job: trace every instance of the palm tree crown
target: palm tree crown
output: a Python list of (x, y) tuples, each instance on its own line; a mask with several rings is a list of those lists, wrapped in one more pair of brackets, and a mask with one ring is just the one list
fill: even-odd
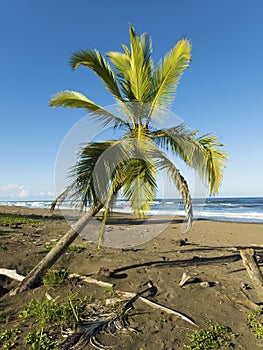
[(53, 207), (67, 198), (74, 202), (81, 203), (83, 209), (89, 204), (95, 208), (105, 207), (101, 230), (101, 238), (106, 220), (113, 201), (120, 190), (135, 214), (140, 217), (144, 217), (147, 213), (151, 202), (154, 198), (157, 190), (156, 175), (157, 171), (165, 170), (176, 187), (181, 196), (186, 209), (186, 217), (190, 228), (192, 217), (192, 202), (187, 182), (174, 163), (168, 158), (167, 151), (174, 153), (178, 156), (190, 167), (198, 171), (203, 181), (209, 185), (211, 195), (216, 194), (222, 181), (222, 175), (224, 164), (226, 160), (226, 153), (220, 149), (222, 145), (218, 142), (216, 137), (208, 135), (198, 136), (197, 131), (191, 131), (183, 124), (169, 128), (155, 128), (155, 122), (171, 105), (175, 96), (176, 89), (183, 72), (188, 66), (191, 59), (191, 44), (187, 39), (183, 38), (168, 52), (159, 64), (155, 66), (152, 59), (152, 42), (147, 34), (137, 35), (134, 28), (130, 26), (130, 48), (122, 44), (123, 52), (108, 52), (105, 57), (97, 50), (83, 50), (75, 52), (70, 59), (70, 64), (73, 70), (82, 65), (92, 69), (102, 81), (105, 87), (114, 97), (123, 113), (113, 113), (93, 102), (83, 94), (73, 91), (62, 91), (50, 99), (50, 106), (55, 107), (62, 106), (72, 108), (84, 108), (90, 112), (90, 116), (101, 122), (103, 126), (112, 126), (119, 130), (119, 138), (98, 142), (89, 142), (81, 148), (78, 161), (70, 171), (71, 181), (69, 185), (53, 203)]

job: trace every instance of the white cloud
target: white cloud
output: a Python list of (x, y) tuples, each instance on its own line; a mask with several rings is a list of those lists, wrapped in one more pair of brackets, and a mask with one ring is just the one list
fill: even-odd
[(35, 195), (35, 197), (44, 198), (53, 198), (55, 197), (55, 193), (50, 191), (46, 192), (41, 192), (37, 195)]
[(21, 185), (19, 189), (20, 189), (19, 197), (22, 199), (28, 198), (29, 194), (29, 191), (25, 188), (22, 186)]
[(51, 186), (43, 184), (37, 185), (39, 186), (34, 185), (12, 184), (3, 184), (5, 185), (0, 185), (0, 200), (7, 200), (5, 201), (12, 200), (18, 200), (16, 201), (23, 200), (53, 200), (56, 196), (55, 192), (51, 190)]
[(8, 185), (0, 186), (0, 191), (3, 192), (9, 191), (17, 188), (19, 186), (15, 184), (6, 184)]
[(15, 200), (16, 199), (24, 199), (28, 198), (30, 193), (28, 189), (23, 185), (15, 184), (8, 184), (6, 185), (0, 186), (0, 198), (6, 200), (11, 199)]

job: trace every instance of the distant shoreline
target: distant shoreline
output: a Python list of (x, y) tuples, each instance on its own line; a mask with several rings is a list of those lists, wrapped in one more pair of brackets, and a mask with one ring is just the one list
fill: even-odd
[[(260, 244), (262, 241), (262, 224), (258, 223), (232, 222), (220, 220), (211, 220), (201, 218), (193, 222), (192, 228), (188, 231), (184, 232), (182, 224), (184, 219), (182, 216), (176, 216), (172, 218), (168, 216), (163, 216), (149, 217), (145, 219), (137, 219), (131, 215), (115, 211), (107, 222), (105, 232), (106, 246), (118, 248), (124, 248), (130, 246), (139, 246), (151, 241), (157, 237), (162, 237), (164, 234), (171, 238), (176, 236), (182, 238), (187, 237), (195, 241), (200, 241), (204, 243), (209, 237), (209, 241), (213, 237), (213, 244), (223, 245), (227, 243), (235, 246), (239, 241), (239, 245), (250, 246), (254, 243)], [(16, 215), (27, 216), (33, 218), (49, 218), (61, 220), (61, 225), (69, 224), (75, 221), (74, 217), (70, 213), (71, 220), (67, 221), (59, 209), (57, 209), (52, 213), (46, 208), (28, 208), (16, 206), (0, 206), (0, 215)], [(87, 232), (81, 233), (82, 237), (91, 242), (97, 243), (100, 220), (101, 214), (98, 214), (87, 226)]]
[[(263, 223), (263, 197), (228, 197), (230, 198), (216, 197), (218, 198), (193, 199), (193, 212), (195, 219), (199, 218), (205, 220), (247, 223)], [(151, 204), (149, 212), (149, 217), (156, 216), (183, 217), (185, 213), (179, 198), (173, 199), (169, 198), (165, 199), (160, 199), (156, 198)], [(0, 201), (0, 206), (23, 207), (29, 208), (44, 209), (48, 210), (52, 202), (51, 200), (38, 200), (32, 201), (20, 200), (12, 201)], [(126, 201), (119, 199), (113, 209), (113, 211), (125, 214), (131, 214), (131, 211)], [(67, 204), (63, 204), (59, 209), (62, 211), (68, 209)]]
[[(18, 206), (0, 205), (0, 215), (12, 215), (31, 216), (56, 217), (67, 220), (66, 215), (68, 213), (70, 217), (78, 217), (80, 213), (77, 213), (68, 209), (60, 210), (62, 209), (57, 208), (52, 212), (50, 212), (49, 208), (38, 208), (32, 207)], [(175, 220), (178, 223), (182, 223), (185, 219), (185, 217), (181, 215), (149, 215), (144, 219), (138, 219), (130, 213), (126, 213), (115, 210), (111, 214), (108, 221), (109, 223), (113, 218), (116, 222), (116, 219), (125, 220), (128, 222), (131, 220), (135, 222), (138, 221), (151, 221), (153, 222), (157, 220), (170, 221), (172, 224)], [(243, 225), (250, 225), (261, 226), (263, 223), (253, 222), (235, 221), (223, 220), (219, 220), (207, 218), (200, 217), (193, 220), (193, 226), (196, 222), (219, 223)], [(101, 217), (101, 212), (96, 215), (96, 219)]]

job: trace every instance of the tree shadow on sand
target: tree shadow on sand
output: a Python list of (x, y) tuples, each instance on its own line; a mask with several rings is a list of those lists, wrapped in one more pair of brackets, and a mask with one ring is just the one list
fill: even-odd
[[(135, 264), (128, 265), (120, 267), (112, 271), (111, 277), (116, 278), (121, 274), (122, 278), (125, 278), (123, 272), (125, 271), (143, 267), (148, 267), (152, 266), (159, 267), (170, 267), (174, 266), (179, 267), (198, 266), (207, 265), (212, 265), (232, 263), (242, 260), (239, 253), (234, 253), (228, 255), (208, 257), (195, 256), (190, 259), (172, 260), (159, 260), (151, 261)], [(235, 247), (204, 247), (194, 248), (183, 250), (183, 252), (190, 252), (213, 251), (224, 251), (232, 249), (239, 251), (248, 248), (247, 246), (239, 246)], [(254, 246), (253, 247), (257, 252), (259, 259), (258, 264), (263, 263), (263, 248)], [(173, 252), (172, 250), (168, 252)]]

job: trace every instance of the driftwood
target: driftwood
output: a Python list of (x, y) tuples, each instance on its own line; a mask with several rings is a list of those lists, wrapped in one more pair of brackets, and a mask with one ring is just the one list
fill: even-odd
[[(143, 302), (152, 307), (160, 310), (166, 312), (166, 313), (175, 315), (185, 321), (193, 325), (198, 327), (196, 323), (188, 317), (181, 313), (172, 309), (163, 306), (159, 304), (141, 296), (138, 298)], [(80, 279), (85, 282), (95, 284), (104, 287), (113, 287), (114, 285), (110, 283), (101, 281), (98, 280), (87, 276), (83, 276), (76, 274), (71, 274), (67, 277), (70, 278), (76, 278)], [(136, 296), (136, 293), (122, 291), (120, 290), (116, 290), (115, 292), (119, 295), (125, 298), (132, 298)]]
[(243, 299), (233, 298), (233, 301), (246, 307), (249, 309), (254, 310), (252, 311), (257, 311), (262, 309), (263, 308), (251, 300), (247, 293), (241, 288), (240, 289), (240, 290), (244, 297)]
[(2, 268), (0, 268), (0, 275), (4, 275), (10, 278), (18, 281), (22, 281), (25, 277), (21, 275), (20, 275), (15, 271), (17, 270), (13, 270)]
[(263, 302), (263, 276), (259, 268), (256, 257), (255, 252), (253, 249), (246, 249), (240, 251), (240, 254), (242, 258), (243, 262), (244, 265), (252, 282), (255, 289), (259, 297), (261, 302)]
[[(189, 318), (183, 314), (179, 312), (161, 305), (148, 299), (141, 296), (138, 298), (143, 302), (152, 307), (160, 310), (166, 312), (166, 313), (175, 315), (179, 317), (183, 320), (195, 326), (197, 326), (197, 324)], [(82, 280), (87, 283), (90, 283), (98, 285), (102, 287), (113, 287), (114, 285), (110, 283), (101, 281), (98, 280), (87, 276), (83, 276), (76, 274), (71, 274), (67, 277), (70, 278), (77, 278)], [(25, 278), (24, 276), (17, 274), (16, 270), (11, 270), (0, 268), (0, 275), (4, 275), (16, 280), (21, 281)], [(132, 298), (136, 296), (136, 293), (127, 292), (119, 290), (116, 290), (116, 293), (121, 296), (125, 298)]]
[(181, 279), (179, 283), (179, 286), (182, 287), (192, 278), (190, 275), (188, 275), (184, 272)]
[(198, 327), (197, 324), (188, 317), (179, 312), (169, 308), (163, 306), (155, 302), (153, 302), (143, 297), (139, 297), (139, 299), (148, 305), (149, 305), (152, 307), (160, 310), (166, 312), (166, 313), (175, 315), (185, 321), (193, 325)]

